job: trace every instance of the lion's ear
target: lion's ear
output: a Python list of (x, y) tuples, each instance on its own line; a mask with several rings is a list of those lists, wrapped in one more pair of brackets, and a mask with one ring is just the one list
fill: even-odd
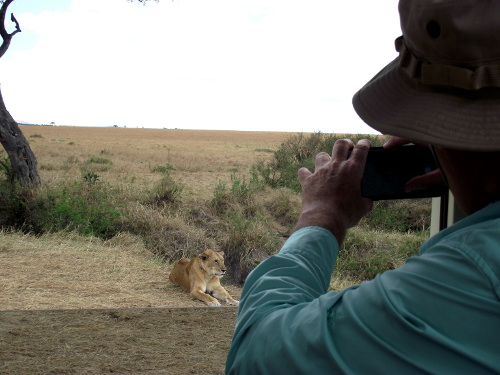
[(201, 254), (199, 257), (201, 260), (206, 261), (208, 258), (205, 254)]
[(224, 251), (218, 251), (218, 253), (222, 256), (224, 256), (224, 254), (225, 256)]

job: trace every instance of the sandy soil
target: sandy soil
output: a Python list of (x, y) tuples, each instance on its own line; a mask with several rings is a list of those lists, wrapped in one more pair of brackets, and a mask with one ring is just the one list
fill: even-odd
[(4, 312), (0, 313), (0, 374), (200, 374), (223, 374), (226, 355), (228, 350), (236, 316), (236, 308), (231, 307), (213, 308), (201, 308), (78, 310), (69, 310)]

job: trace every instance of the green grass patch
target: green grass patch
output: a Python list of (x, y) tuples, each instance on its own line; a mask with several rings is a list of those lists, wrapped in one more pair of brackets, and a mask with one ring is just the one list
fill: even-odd
[(86, 163), (101, 164), (112, 164), (112, 162), (111, 160), (107, 158), (94, 156), (90, 156), (86, 161)]

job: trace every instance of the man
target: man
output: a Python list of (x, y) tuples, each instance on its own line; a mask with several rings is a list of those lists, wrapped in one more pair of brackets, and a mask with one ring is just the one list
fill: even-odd
[[(353, 104), (362, 119), (379, 131), (400, 137), (391, 139), (386, 148), (410, 140), (415, 143), (431, 145), (450, 188), (465, 218), (431, 238), (422, 245), (419, 256), (410, 258), (403, 267), (378, 275), (375, 279), (339, 292), (326, 293), (338, 250), (348, 228), (354, 226), (371, 208), (372, 202), (360, 196), (360, 182), (369, 146), (366, 140), (355, 145), (349, 140), (337, 141), (330, 156), (324, 153), (317, 155), (314, 174), (304, 168), (298, 171), (303, 191), (303, 206), (295, 231), (277, 255), (266, 260), (249, 275), (242, 293), (238, 319), (226, 366), (227, 374), (320, 374), (331, 373), (382, 374), (483, 374), (500, 373), (500, 172), (500, 0), (400, 0), (399, 8), (403, 35), (395, 41), (400, 55), (355, 95)], [(416, 189), (433, 182), (427, 177), (418, 177), (408, 184), (407, 189)]]

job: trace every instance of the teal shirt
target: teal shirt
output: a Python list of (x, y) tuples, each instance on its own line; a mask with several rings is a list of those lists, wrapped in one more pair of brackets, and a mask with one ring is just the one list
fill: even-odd
[(500, 373), (500, 202), (496, 202), (469, 216), (426, 241), (421, 247), (419, 256), (409, 258), (404, 266), (380, 274), (374, 279), (338, 292), (327, 292), (338, 251), (338, 243), (330, 231), (317, 227), (308, 227), (295, 232), (286, 242), (280, 252), (260, 264), (248, 277), (242, 292), (236, 328), (226, 364), (226, 373), (233, 374), (456, 374), (485, 374)]

